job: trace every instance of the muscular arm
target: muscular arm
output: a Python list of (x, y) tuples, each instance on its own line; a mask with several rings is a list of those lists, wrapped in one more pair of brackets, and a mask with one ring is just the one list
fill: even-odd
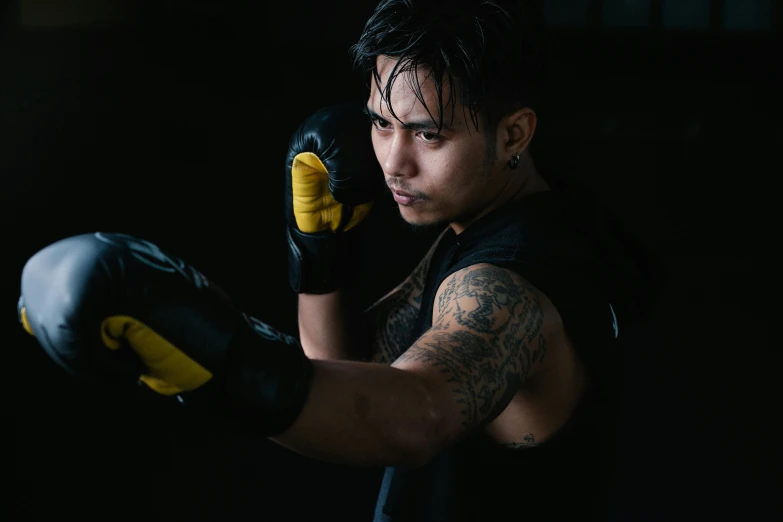
[(415, 269), (403, 282), (362, 313), (356, 296), (342, 291), (338, 291), (323, 295), (300, 294), (298, 298), (298, 312), (300, 339), (306, 354), (313, 359), (349, 360), (367, 360), (389, 364), (414, 342), (412, 328), (421, 307), (421, 298), (432, 255), (443, 234), (441, 234)]
[(334, 462), (370, 465), (421, 465), (443, 449), (492, 420), (500, 413), (520, 386), (534, 373), (545, 356), (549, 332), (558, 327), (559, 318), (543, 295), (514, 273), (489, 265), (476, 265), (457, 272), (443, 282), (436, 297), (433, 326), (390, 365), (351, 361), (315, 361), (315, 374), (309, 398), (300, 416), (290, 429), (275, 439), (278, 443), (305, 455)]
[(503, 410), (520, 387), (537, 369), (547, 350), (547, 333), (558, 325), (558, 316), (550, 311), (543, 295), (514, 272), (482, 263), (459, 271), (446, 278), (439, 289), (433, 313), (433, 326), (393, 363), (393, 367), (420, 375), (430, 382), (443, 416), (445, 444), (491, 421)]

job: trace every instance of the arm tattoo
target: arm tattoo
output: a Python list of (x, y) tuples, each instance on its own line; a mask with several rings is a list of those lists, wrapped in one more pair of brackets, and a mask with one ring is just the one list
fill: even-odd
[(532, 365), (542, 360), (546, 352), (546, 344), (542, 329), (545, 315), (536, 289), (511, 272), (497, 267), (483, 265), (464, 269), (448, 277), (441, 286), (437, 300), (436, 317), (432, 328), (394, 362), (394, 366), (414, 361), (437, 367), (450, 385), (461, 411), (462, 426), (468, 429), (488, 423), (505, 407), (529, 374)]
[(373, 335), (371, 361), (380, 363), (390, 364), (409, 348), (415, 340), (414, 328), (421, 308), (422, 297), (431, 259), (435, 249), (443, 234), (441, 234), (419, 264), (408, 278), (398, 287), (368, 309), (367, 313), (372, 324)]
[(534, 434), (530, 434), (523, 437), (523, 441), (514, 442), (508, 443), (503, 444), (502, 447), (515, 450), (520, 449), (526, 449), (534, 447), (538, 445), (539, 443), (535, 441)]
[(374, 324), (374, 336), (372, 342), (372, 361), (382, 363), (389, 364), (408, 348), (414, 340), (411, 336), (420, 308), (421, 289), (416, 286), (415, 281), (409, 279), (399, 287), (398, 291), (378, 303), (369, 311), (373, 313), (372, 320)]

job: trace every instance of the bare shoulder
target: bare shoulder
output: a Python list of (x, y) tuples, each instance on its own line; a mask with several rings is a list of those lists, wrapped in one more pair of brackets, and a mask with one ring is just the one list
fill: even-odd
[(527, 370), (522, 373), (526, 376), (536, 363), (544, 358), (546, 351), (546, 338), (561, 329), (562, 321), (555, 307), (545, 294), (516, 272), (490, 264), (476, 264), (453, 273), (442, 282), (436, 295), (433, 311), (433, 325), (440, 329), (456, 329), (482, 336), (488, 341), (496, 343), (510, 356), (522, 356)]
[(516, 392), (533, 376), (546, 360), (549, 346), (562, 330), (562, 322), (552, 303), (544, 294), (518, 274), (510, 270), (489, 264), (476, 264), (449, 275), (440, 285), (435, 298), (431, 328), (394, 362), (394, 366), (418, 372), (450, 384), (452, 392), (460, 398), (463, 429), (492, 421), (507, 405)]

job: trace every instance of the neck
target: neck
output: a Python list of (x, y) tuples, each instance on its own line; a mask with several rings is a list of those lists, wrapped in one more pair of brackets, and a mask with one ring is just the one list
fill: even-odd
[[(532, 194), (551, 190), (550, 186), (538, 172), (530, 154), (525, 154), (520, 158), (520, 162), (517, 168), (520, 171), (516, 187), (508, 187), (510, 195), (506, 201), (517, 200)], [(508, 184), (514, 184), (513, 180)]]
[[(507, 177), (507, 182), (503, 184), (482, 210), (473, 216), (467, 221), (456, 221), (449, 224), (456, 234), (460, 234), (470, 224), (493, 210), (513, 201), (518, 200), (533, 194), (551, 190), (550, 186), (538, 172), (530, 154), (524, 154), (512, 175)], [(506, 165), (506, 169), (511, 168)]]

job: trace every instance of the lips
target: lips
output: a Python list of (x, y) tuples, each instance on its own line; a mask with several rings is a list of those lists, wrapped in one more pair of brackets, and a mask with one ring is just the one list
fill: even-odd
[(412, 193), (405, 190), (404, 190), (400, 187), (393, 186), (391, 182), (389, 180), (385, 180), (387, 181), (387, 186), (390, 190), (393, 193), (400, 196), (405, 197), (417, 197)]
[(395, 189), (391, 189), (392, 192), (396, 195), (407, 198), (412, 198), (416, 197), (413, 194), (403, 191)]
[(405, 206), (411, 205), (420, 200), (421, 198), (407, 192), (394, 189), (390, 188), (394, 201), (399, 204)]

